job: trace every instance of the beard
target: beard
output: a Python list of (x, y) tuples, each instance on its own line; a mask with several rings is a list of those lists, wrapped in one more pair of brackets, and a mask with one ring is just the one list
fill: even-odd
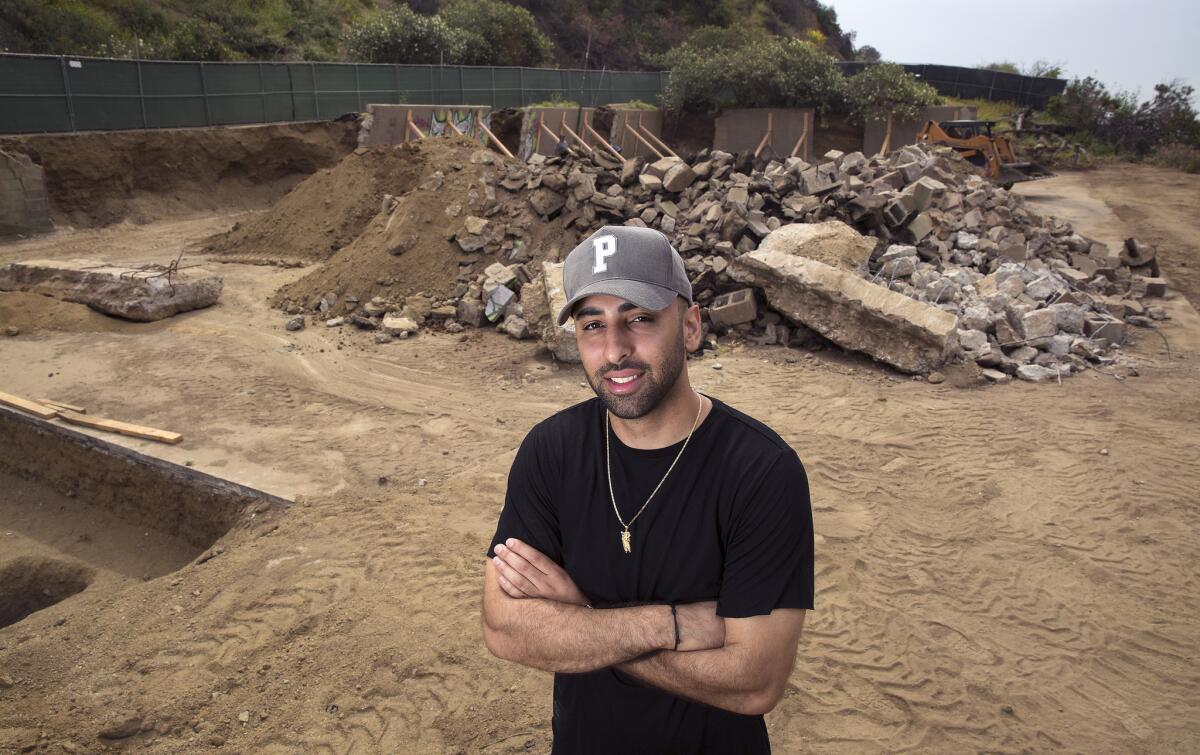
[[(675, 384), (683, 370), (686, 353), (681, 332), (677, 343), (661, 364), (653, 367), (645, 363), (627, 359), (619, 364), (608, 363), (587, 376), (590, 386), (607, 409), (614, 415), (622, 419), (638, 419), (653, 411)], [(643, 385), (632, 395), (615, 395), (609, 392), (605, 384), (604, 376), (610, 372), (628, 369), (643, 371)]]

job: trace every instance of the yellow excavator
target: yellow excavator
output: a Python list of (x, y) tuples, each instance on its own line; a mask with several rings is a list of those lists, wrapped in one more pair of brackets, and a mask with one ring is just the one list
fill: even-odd
[(943, 122), (928, 121), (917, 135), (918, 142), (948, 146), (954, 149), (994, 182), (1009, 189), (1014, 183), (1049, 178), (1056, 174), (1034, 162), (1018, 162), (1009, 140), (992, 132), (996, 121), (970, 120), (952, 120)]

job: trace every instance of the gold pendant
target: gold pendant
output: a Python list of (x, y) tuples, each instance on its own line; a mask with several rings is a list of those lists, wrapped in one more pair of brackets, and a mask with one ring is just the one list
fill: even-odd
[(631, 533), (627, 530), (621, 531), (621, 541), (625, 553), (631, 553)]

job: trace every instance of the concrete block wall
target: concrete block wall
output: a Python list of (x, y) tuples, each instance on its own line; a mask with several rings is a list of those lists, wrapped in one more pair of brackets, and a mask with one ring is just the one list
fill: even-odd
[(42, 167), (36, 164), (26, 155), (0, 151), (0, 236), (22, 235), (50, 230), (52, 226)]
[(753, 152), (762, 140), (770, 124), (770, 135), (764, 149), (775, 159), (782, 160), (789, 156), (803, 132), (807, 122), (808, 134), (797, 157), (812, 162), (816, 126), (815, 115), (813, 109), (793, 108), (724, 109), (714, 123), (713, 148), (733, 153)]
[(398, 144), (418, 138), (406, 127), (409, 113), (414, 124), (427, 136), (442, 136), (453, 130), (446, 124), (453, 123), (457, 130), (483, 143), (487, 138), (475, 125), (476, 113), (489, 128), (491, 107), (465, 105), (449, 106), (412, 104), (370, 104), (360, 129), (359, 147), (388, 146)]

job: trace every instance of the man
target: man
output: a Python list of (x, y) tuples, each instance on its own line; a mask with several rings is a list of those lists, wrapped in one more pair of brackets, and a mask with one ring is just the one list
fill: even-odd
[(555, 673), (553, 719), (554, 753), (758, 753), (770, 751), (763, 715), (777, 705), (792, 669), (805, 613), (813, 599), (813, 533), (806, 475), (797, 455), (768, 427), (691, 387), (685, 357), (701, 343), (701, 320), (681, 258), (659, 231), (625, 226), (602, 228), (570, 252), (563, 271), (567, 305), (557, 314), (559, 325), (573, 317), (582, 364), (597, 397), (562, 411), (537, 425), (523, 441), (510, 472), (507, 494), (486, 567), (483, 613), (484, 642), (496, 656)]

